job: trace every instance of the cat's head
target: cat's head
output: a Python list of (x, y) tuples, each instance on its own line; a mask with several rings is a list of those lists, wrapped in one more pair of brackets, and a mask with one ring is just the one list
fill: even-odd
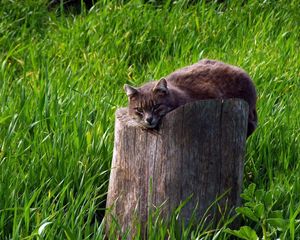
[(133, 87), (126, 84), (124, 85), (124, 89), (128, 97), (129, 105), (129, 114), (136, 122), (144, 127), (149, 128), (156, 128), (159, 124), (162, 117), (167, 113), (173, 109), (170, 98), (166, 79), (163, 78), (157, 82), (150, 82), (138, 88)]

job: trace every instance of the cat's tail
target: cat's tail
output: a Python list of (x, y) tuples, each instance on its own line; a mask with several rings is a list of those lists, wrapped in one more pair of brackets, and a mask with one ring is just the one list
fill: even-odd
[(258, 120), (256, 108), (255, 108), (253, 109), (249, 112), (248, 122), (247, 137), (249, 137), (254, 131), (257, 128)]

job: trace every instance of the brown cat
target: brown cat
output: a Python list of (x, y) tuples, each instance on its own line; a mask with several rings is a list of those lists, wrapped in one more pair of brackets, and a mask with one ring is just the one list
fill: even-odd
[(133, 87), (125, 84), (124, 88), (129, 100), (129, 115), (143, 127), (150, 128), (157, 128), (162, 117), (172, 110), (186, 103), (198, 100), (209, 99), (217, 99), (240, 98), (245, 100), (249, 105), (248, 127), (247, 136), (249, 136), (255, 129), (257, 125), (256, 99), (257, 97), (255, 87), (252, 81), (246, 72), (240, 68), (217, 61), (204, 59), (193, 65), (185, 67), (174, 72), (158, 81), (152, 81), (138, 88)]

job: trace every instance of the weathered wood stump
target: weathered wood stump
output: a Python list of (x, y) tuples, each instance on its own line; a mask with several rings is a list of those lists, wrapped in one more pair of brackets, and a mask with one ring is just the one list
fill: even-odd
[(181, 219), (187, 221), (197, 205), (196, 216), (200, 219), (206, 210), (216, 198), (224, 193), (228, 192), (222, 199), (220, 203), (221, 207), (226, 204), (228, 209), (239, 205), (243, 171), (243, 162), (247, 129), (248, 109), (247, 103), (238, 99), (223, 100), (212, 100), (200, 101), (184, 105), (176, 109), (165, 116), (160, 127), (159, 131), (144, 130), (138, 126), (128, 117), (126, 108), (117, 110), (116, 115), (114, 149), (107, 201), (107, 207), (111, 210), (106, 213), (108, 230), (113, 218), (119, 223), (123, 231), (130, 229), (133, 233), (137, 222), (141, 224), (144, 235), (149, 212), (161, 205), (162, 217), (167, 219), (175, 208), (183, 201), (191, 197), (181, 211)]

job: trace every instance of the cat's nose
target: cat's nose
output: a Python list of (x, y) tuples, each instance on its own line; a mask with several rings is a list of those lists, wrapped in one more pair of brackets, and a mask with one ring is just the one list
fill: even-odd
[(146, 119), (145, 119), (147, 123), (151, 125), (152, 123), (153, 117), (149, 116), (150, 117), (146, 117)]

